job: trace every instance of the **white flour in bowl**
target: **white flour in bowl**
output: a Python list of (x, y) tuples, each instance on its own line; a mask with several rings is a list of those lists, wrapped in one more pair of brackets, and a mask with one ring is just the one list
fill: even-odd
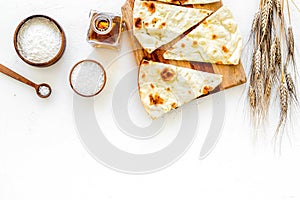
[(59, 53), (62, 43), (62, 37), (59, 29), (55, 23), (46, 18), (42, 17), (34, 17), (23, 24), (18, 33), (17, 38), (17, 47), (21, 55), (27, 60), (33, 63), (45, 63), (53, 59)]

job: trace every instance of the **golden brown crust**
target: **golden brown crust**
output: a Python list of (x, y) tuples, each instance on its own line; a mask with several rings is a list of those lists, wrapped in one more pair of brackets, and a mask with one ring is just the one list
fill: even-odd
[(205, 96), (206, 95), (209, 93), (210, 89), (208, 86), (204, 86), (206, 87), (203, 87), (202, 92)]
[(229, 51), (229, 49), (225, 46), (223, 46), (222, 49), (223, 52), (228, 53)]
[(152, 2), (143, 2), (143, 4), (142, 5), (148, 8), (148, 11), (153, 14), (154, 12), (155, 14), (156, 8), (156, 7), (154, 3)]
[(134, 25), (135, 27), (140, 29), (141, 27), (142, 29), (142, 19), (140, 18), (135, 18), (134, 21)]
[(177, 104), (178, 103), (172, 103), (171, 106), (174, 110), (175, 109), (178, 107)]
[(170, 81), (174, 80), (175, 76), (176, 76), (176, 72), (173, 70), (168, 68), (164, 68), (162, 72), (161, 71), (160, 75), (163, 81), (167, 82)]
[(156, 93), (153, 97), (153, 94), (151, 94), (149, 95), (150, 105), (155, 105), (164, 104), (164, 99), (163, 99), (157, 94)]
[(216, 40), (217, 39), (217, 35), (215, 34), (213, 34), (212, 37), (213, 40)]

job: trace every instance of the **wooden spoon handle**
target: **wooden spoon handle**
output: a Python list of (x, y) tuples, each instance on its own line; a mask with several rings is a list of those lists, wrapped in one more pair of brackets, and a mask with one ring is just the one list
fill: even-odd
[(36, 90), (38, 87), (38, 85), (36, 84), (24, 77), (15, 72), (1, 64), (0, 65), (0, 72), (4, 73), (6, 75), (11, 77), (12, 78), (28, 85), (35, 88)]

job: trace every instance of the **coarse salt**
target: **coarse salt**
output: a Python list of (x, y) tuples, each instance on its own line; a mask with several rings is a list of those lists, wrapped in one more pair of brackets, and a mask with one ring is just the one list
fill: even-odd
[(105, 73), (103, 69), (96, 63), (91, 61), (86, 61), (79, 63), (73, 70), (71, 76), (71, 83), (75, 91), (84, 96), (92, 96), (96, 94), (104, 87), (105, 81)]
[(17, 38), (17, 47), (20, 54), (27, 60), (33, 63), (45, 63), (51, 61), (59, 52), (61, 48), (62, 44), (62, 38), (61, 33), (59, 29), (55, 23), (46, 18), (42, 17), (34, 17), (23, 24), (18, 33)]
[(46, 86), (40, 86), (38, 91), (41, 96), (48, 96), (50, 93), (50, 88)]

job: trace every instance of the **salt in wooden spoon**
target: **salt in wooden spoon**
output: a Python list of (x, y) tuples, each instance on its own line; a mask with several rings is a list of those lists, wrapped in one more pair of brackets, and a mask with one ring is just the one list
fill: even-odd
[(1, 72), (6, 75), (28, 85), (32, 87), (36, 90), (37, 95), (41, 98), (47, 98), (51, 95), (52, 91), (51, 87), (47, 84), (44, 83), (40, 84), (36, 84), (24, 77), (15, 72), (1, 64), (0, 65), (0, 72)]

